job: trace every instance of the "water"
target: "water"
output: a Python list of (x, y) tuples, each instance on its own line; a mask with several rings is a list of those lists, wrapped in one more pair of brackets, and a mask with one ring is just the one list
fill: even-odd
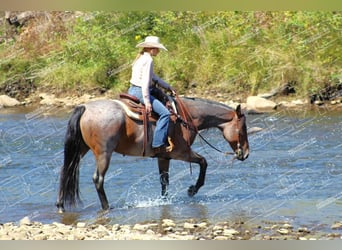
[[(80, 172), (80, 184), (82, 203), (75, 209), (62, 215), (58, 214), (54, 205), (57, 195), (59, 172), (63, 159), (63, 140), (69, 113), (65, 111), (51, 108), (21, 109), (8, 109), (0, 111), (0, 223), (18, 221), (25, 216), (29, 216), (31, 220), (49, 223), (56, 221), (67, 223), (84, 220), (91, 221), (104, 220), (108, 223), (134, 223), (144, 221), (158, 221), (164, 218), (170, 218), (179, 221), (192, 218), (214, 222), (223, 221), (241, 221), (253, 223), (264, 221), (286, 221), (295, 226), (305, 226), (311, 229), (322, 229), (329, 231), (333, 222), (342, 220), (342, 154), (342, 126), (341, 112), (328, 112), (324, 109), (307, 112), (295, 112), (281, 111), (266, 115), (247, 115), (248, 127), (259, 126), (265, 130), (249, 136), (251, 152), (249, 158), (245, 162), (231, 161), (231, 157), (215, 151), (198, 138), (192, 148), (207, 158), (209, 164), (205, 184), (194, 198), (187, 197), (187, 188), (197, 180), (199, 168), (195, 165), (173, 160), (170, 167), (170, 176), (169, 199), (161, 199), (158, 171), (156, 160), (151, 158), (131, 157), (113, 154), (111, 165), (106, 175), (105, 188), (112, 210), (104, 215), (100, 211), (100, 204), (92, 180), (95, 164), (92, 154), (88, 153), (82, 160)], [(216, 146), (225, 152), (229, 147), (218, 130), (213, 129), (203, 132), (203, 136)]]

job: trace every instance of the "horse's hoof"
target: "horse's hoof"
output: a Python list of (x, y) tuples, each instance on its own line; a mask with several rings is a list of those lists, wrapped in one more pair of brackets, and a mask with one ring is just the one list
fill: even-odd
[(55, 204), (58, 210), (56, 211), (60, 214), (61, 214), (65, 212), (65, 210), (63, 204), (59, 202), (56, 202)]
[(188, 195), (189, 197), (193, 197), (197, 192), (196, 187), (193, 185), (191, 185), (188, 190)]
[(161, 195), (161, 199), (165, 201), (166, 200), (168, 199), (168, 192), (166, 192)]
[(65, 209), (61, 207), (59, 207), (57, 212), (60, 214), (63, 214), (65, 211)]

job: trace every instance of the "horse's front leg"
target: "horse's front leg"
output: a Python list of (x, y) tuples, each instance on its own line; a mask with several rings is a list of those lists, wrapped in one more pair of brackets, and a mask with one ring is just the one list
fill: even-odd
[(170, 160), (168, 159), (162, 158), (158, 158), (158, 162), (160, 178), (161, 188), (161, 194), (164, 198), (165, 197), (168, 195), (167, 190), (167, 188), (169, 184), (169, 168)]
[(198, 191), (204, 184), (205, 180), (207, 166), (207, 162), (205, 158), (202, 156), (192, 151), (191, 150), (190, 157), (190, 162), (198, 163), (200, 165), (200, 169), (199, 176), (195, 185), (191, 185), (188, 190), (188, 195), (191, 197), (195, 195)]

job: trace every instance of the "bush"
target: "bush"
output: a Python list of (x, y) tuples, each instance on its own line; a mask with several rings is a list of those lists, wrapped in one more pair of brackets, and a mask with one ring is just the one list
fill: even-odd
[[(0, 48), (0, 56), (5, 59), (1, 62), (0, 74), (1, 84), (23, 77), (33, 79), (37, 85), (50, 86), (57, 86), (61, 88), (96, 87), (107, 90), (122, 91), (128, 88), (131, 64), (138, 52), (136, 45), (148, 35), (158, 35), (169, 50), (155, 58), (155, 72), (168, 81), (181, 93), (188, 93), (195, 90), (199, 92), (209, 89), (213, 91), (234, 95), (239, 94), (255, 94), (262, 91), (268, 91), (287, 82), (296, 83), (295, 87), (300, 96), (306, 96), (328, 83), (341, 81), (341, 48), (340, 44), (341, 12), (268, 11), (242, 12), (227, 11), (213, 12), (174, 11), (148, 12), (48, 12), (34, 19), (21, 29), (15, 40), (3, 41)], [(5, 34), (9, 26), (3, 25), (0, 34)]]

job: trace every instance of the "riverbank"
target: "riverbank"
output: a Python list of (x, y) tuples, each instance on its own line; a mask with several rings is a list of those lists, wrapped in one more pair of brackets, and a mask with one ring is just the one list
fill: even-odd
[(181, 222), (176, 222), (170, 219), (162, 219), (161, 221), (143, 222), (132, 225), (126, 224), (121, 225), (117, 224), (77, 222), (71, 225), (55, 222), (49, 224), (45, 224), (38, 222), (31, 222), (29, 218), (25, 217), (18, 223), (10, 223), (0, 224), (0, 240), (100, 240), (199, 240), (331, 240), (342, 239), (342, 221), (336, 222), (330, 226), (332, 232), (325, 232), (317, 230), (311, 230), (306, 227), (301, 227), (295, 228), (290, 224), (286, 222), (275, 222), (265, 221), (259, 224), (252, 225), (248, 223), (241, 222), (221, 222), (213, 224), (207, 221), (197, 222), (193, 220), (189, 220)]
[[(242, 96), (238, 98), (227, 94), (225, 95), (221, 93), (212, 93), (208, 92), (200, 93), (192, 92), (186, 95), (189, 97), (195, 97), (208, 99), (220, 102), (234, 108), (240, 103), (244, 112), (254, 113), (275, 112), (282, 109), (305, 110), (315, 108), (321, 108), (338, 110), (342, 110), (342, 97), (338, 96), (334, 100), (324, 101), (316, 101), (312, 104), (308, 99), (296, 98), (292, 96), (282, 96), (272, 97), (267, 93), (254, 96)], [(27, 97), (18, 99), (5, 95), (0, 95), (0, 108), (16, 107), (20, 106), (29, 107), (52, 106), (56, 108), (71, 109), (77, 105), (91, 101), (101, 99), (113, 99), (118, 97), (118, 93), (108, 91), (100, 94), (98, 90), (90, 90), (86, 92), (83, 91), (79, 93), (73, 92), (59, 92), (53, 93), (42, 91), (36, 91)]]

